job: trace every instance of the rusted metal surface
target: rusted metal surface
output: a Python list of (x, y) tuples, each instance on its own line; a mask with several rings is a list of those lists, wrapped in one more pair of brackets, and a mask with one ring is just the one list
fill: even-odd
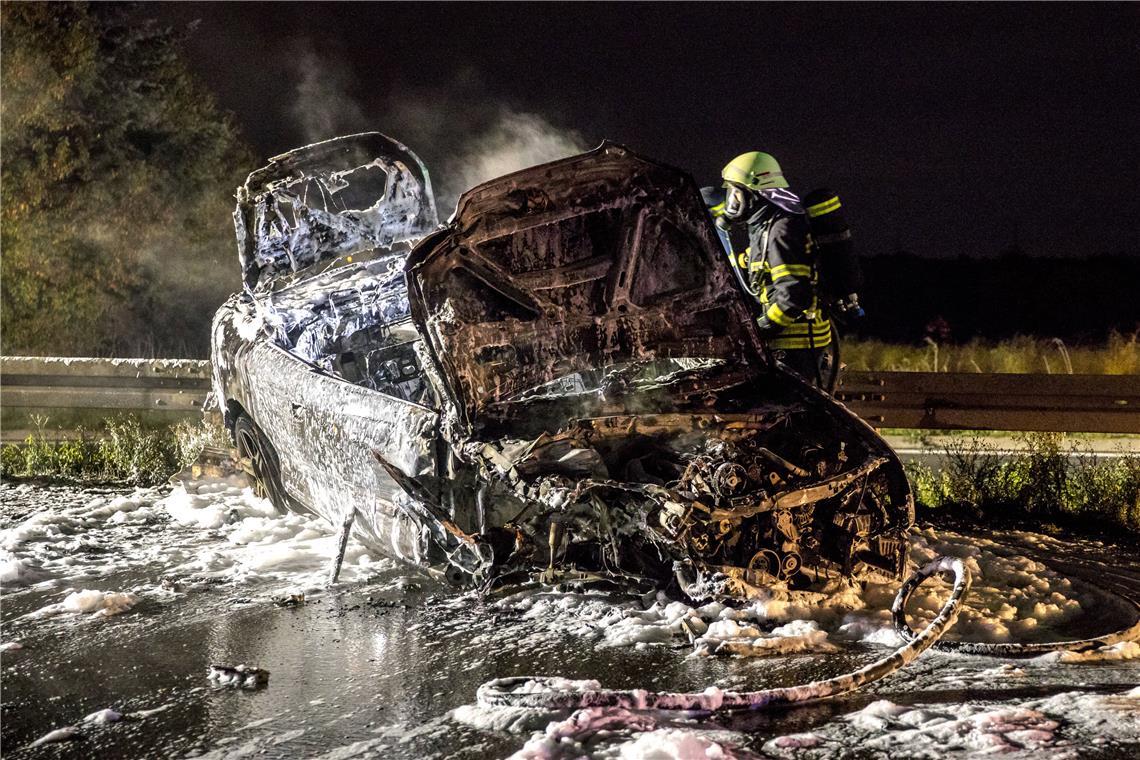
[(463, 195), (449, 227), (418, 245), (407, 263), (412, 314), (443, 371), (464, 423), (522, 392), (577, 373), (630, 362), (683, 357), (702, 357), (756, 365), (764, 362), (748, 299), (742, 297), (692, 181), (672, 168), (646, 160), (617, 145), (606, 144), (592, 152), (493, 180)]

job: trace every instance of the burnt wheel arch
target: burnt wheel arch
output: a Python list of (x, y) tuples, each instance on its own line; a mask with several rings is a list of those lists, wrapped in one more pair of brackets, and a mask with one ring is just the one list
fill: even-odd
[(241, 413), (236, 415), (233, 427), (233, 440), (239, 456), (244, 461), (248, 459), (250, 463), (248, 474), (254, 479), (254, 490), (257, 495), (270, 501), (278, 512), (283, 514), (294, 509), (293, 502), (287, 495), (281, 481), (279, 460), (276, 451), (261, 430), (247, 414)]

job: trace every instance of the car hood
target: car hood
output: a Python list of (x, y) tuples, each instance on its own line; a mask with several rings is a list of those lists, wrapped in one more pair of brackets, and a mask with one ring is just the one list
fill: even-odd
[(605, 143), (594, 151), (504, 176), (463, 193), (449, 226), (423, 240), (410, 255), (406, 266), (412, 315), (426, 339), (458, 411), (471, 426), (488, 407), (574, 372), (633, 362), (682, 357), (709, 357), (738, 362), (765, 362), (747, 299), (729, 268), (695, 182), (687, 173), (638, 156), (620, 145)]
[(402, 143), (374, 132), (336, 138), (293, 150), (273, 158), (267, 166), (250, 174), (244, 185), (238, 188), (234, 220), (245, 287), (251, 290), (281, 277), (306, 270), (321, 262), (365, 250), (388, 249), (422, 237), (438, 225), (428, 172), (416, 155)]

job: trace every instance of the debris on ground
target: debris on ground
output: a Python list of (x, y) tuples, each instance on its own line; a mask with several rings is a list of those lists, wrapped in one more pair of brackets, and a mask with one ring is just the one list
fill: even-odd
[(232, 666), (214, 664), (209, 667), (208, 679), (219, 685), (247, 689), (258, 689), (267, 685), (270, 673), (266, 670), (241, 664)]
[(274, 597), (272, 601), (277, 607), (297, 607), (305, 604), (305, 593), (294, 593), (283, 596)]

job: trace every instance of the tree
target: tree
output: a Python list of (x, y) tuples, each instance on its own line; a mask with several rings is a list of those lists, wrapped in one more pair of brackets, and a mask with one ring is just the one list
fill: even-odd
[(179, 53), (184, 32), (166, 29), (138, 16), (140, 9), (100, 4), (6, 3), (1, 7), (2, 59), (0, 94), (2, 305), (3, 353), (205, 355), (211, 314), (239, 281), (231, 217), (233, 189), (253, 162), (230, 118), (219, 111), (212, 96), (192, 77)]

